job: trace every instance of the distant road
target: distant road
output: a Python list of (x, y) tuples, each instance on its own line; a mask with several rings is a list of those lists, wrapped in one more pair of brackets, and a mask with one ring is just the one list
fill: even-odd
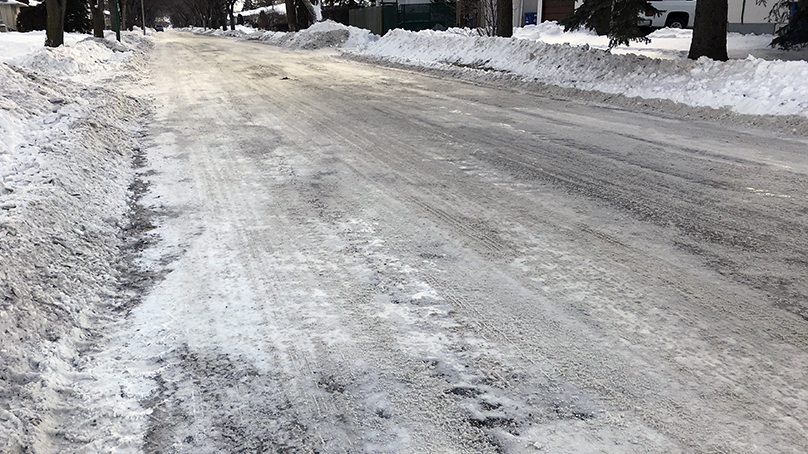
[(149, 382), (154, 388), (145, 446), (148, 452), (371, 452), (410, 453), (486, 452), (613, 453), (656, 452), (798, 453), (808, 449), (808, 141), (761, 131), (588, 105), (343, 60), (331, 52), (290, 51), (256, 43), (170, 32), (157, 35), (151, 72), (141, 89), (155, 99), (156, 115), (148, 132), (151, 193), (143, 200), (164, 215), (155, 220), (162, 242), (145, 256), (171, 270), (134, 313), (124, 352), (152, 369)]

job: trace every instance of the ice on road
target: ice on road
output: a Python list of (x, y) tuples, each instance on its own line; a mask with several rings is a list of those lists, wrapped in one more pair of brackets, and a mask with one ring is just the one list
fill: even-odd
[(147, 452), (297, 451), (308, 452), (645, 452), (742, 451), (795, 452), (805, 449), (806, 296), (804, 199), (805, 141), (766, 133), (578, 104), (344, 61), (326, 52), (292, 52), (260, 44), (170, 33), (157, 42), (150, 79), (142, 90), (154, 98), (158, 110), (150, 128), (148, 192), (142, 203), (156, 211), (160, 242), (144, 254), (144, 266), (165, 270), (165, 277), (133, 312), (133, 318), (109, 352), (110, 370), (127, 363), (123, 394), (146, 400)]

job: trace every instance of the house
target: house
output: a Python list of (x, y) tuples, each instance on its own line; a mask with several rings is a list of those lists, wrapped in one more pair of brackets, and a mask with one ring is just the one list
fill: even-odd
[(559, 21), (571, 15), (574, 11), (576, 4), (575, 0), (513, 0), (514, 14), (514, 26), (521, 26), (548, 21)]
[[(512, 23), (515, 28), (546, 21), (559, 21), (573, 14), (576, 4), (576, 0), (512, 0), (512, 6), (513, 16)], [(491, 22), (490, 18), (495, 14), (497, 0), (456, 0), (456, 25), (463, 27), (480, 27)], [(429, 0), (403, 0), (409, 2), (416, 2), (429, 3)]]
[[(729, 32), (736, 32), (746, 34), (773, 34), (776, 28), (783, 24), (770, 23), (768, 19), (769, 13), (775, 1), (769, 1), (768, 6), (761, 4), (759, 0), (728, 0), (728, 8), (727, 23)], [(661, 10), (667, 9), (670, 11), (675, 11), (655, 3), (656, 7)], [(583, 0), (576, 0), (575, 5), (576, 8), (580, 6)], [(537, 0), (513, 0), (515, 1), (534, 2)], [(655, 0), (664, 5), (665, 0)], [(672, 4), (683, 2), (673, 1)], [(694, 6), (696, 0), (691, 0)], [(692, 7), (688, 10), (692, 11)]]
[[(368, 8), (358, 8), (350, 10), (348, 24), (362, 28), (367, 28), (377, 34), (382, 34), (392, 28), (403, 28), (411, 30), (419, 30), (438, 26), (482, 27), (491, 22), (485, 19), (493, 16), (497, 0), (457, 0), (453, 1), (419, 0), (371, 0), (376, 6)], [(513, 26), (517, 27), (549, 21), (560, 21), (571, 15), (584, 0), (512, 0)], [(741, 33), (774, 34), (776, 24), (767, 21), (770, 7), (759, 4), (759, 0), (728, 0), (728, 31)], [(684, 1), (694, 7), (696, 0)], [(455, 11), (441, 11), (447, 7)], [(666, 0), (655, 0), (661, 2)]]
[(16, 20), (21, 8), (29, 6), (27, 4), (21, 3), (14, 0), (0, 0), (0, 23), (5, 24), (6, 29), (12, 31), (16, 31)]
[[(767, 2), (769, 6), (761, 4), (760, 0), (728, 0), (728, 31), (733, 32), (763, 34), (773, 34), (777, 25), (769, 22), (768, 16), (774, 1)], [(514, 12), (514, 26), (522, 26), (547, 21), (558, 21), (572, 14), (575, 8), (580, 5), (581, 0), (513, 0)]]
[[(766, 5), (761, 4), (756, 0), (729, 0), (728, 5), (728, 31), (733, 32), (763, 34), (773, 34), (777, 25), (769, 22), (768, 17), (770, 10), (775, 2), (771, 1)], [(783, 24), (778, 24), (777, 28)]]

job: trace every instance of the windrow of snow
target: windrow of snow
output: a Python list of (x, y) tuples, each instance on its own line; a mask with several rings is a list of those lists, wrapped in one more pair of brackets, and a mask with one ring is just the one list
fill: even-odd
[[(43, 47), (44, 32), (33, 32), (24, 34), (0, 34), (0, 49), (22, 48), (28, 50), (28, 54), (10, 52), (3, 55), (0, 61), (10, 65), (0, 64), (0, 138), (0, 166), (27, 137), (49, 134), (53, 131), (65, 131), (73, 119), (84, 115), (81, 98), (70, 103), (58, 91), (59, 83), (50, 79), (39, 78), (40, 89), (32, 92), (24, 79), (38, 77), (34, 74), (69, 77), (76, 81), (87, 82), (113, 76), (122, 63), (133, 64), (132, 57), (136, 54), (142, 55), (136, 48), (151, 43), (137, 34), (128, 33), (123, 36), (123, 44), (114, 40), (114, 34), (110, 34), (106, 39), (88, 38), (84, 35), (68, 34), (66, 41), (71, 44), (53, 48)], [(42, 125), (30, 125), (25, 121), (39, 115)], [(0, 170), (0, 179), (8, 169), (3, 166)], [(26, 71), (14, 70), (14, 66), (27, 69)]]
[[(98, 338), (97, 329), (114, 306), (127, 303), (128, 246), (124, 241), (134, 173), (131, 163), (138, 147), (132, 136), (137, 134), (139, 116), (147, 114), (145, 104), (113, 91), (52, 75), (65, 74), (85, 80), (115, 77), (115, 69), (127, 64), (121, 56), (136, 52), (128, 46), (125, 52), (112, 50), (119, 45), (108, 45), (93, 39), (54, 49), (40, 50), (19, 60), (25, 67), (0, 63), (0, 249), (0, 447), (1, 452), (77, 452), (69, 434), (95, 427), (94, 418), (106, 418), (112, 415), (77, 415), (69, 401), (79, 392), (75, 385), (77, 379), (94, 380), (80, 373), (81, 364), (90, 359), (80, 351), (91, 349)], [(1, 47), (6, 34), (0, 34)]]
[(191, 32), (197, 34), (209, 36), (241, 38), (249, 35), (250, 33), (246, 32), (240, 28), (236, 30), (224, 30), (216, 28), (190, 27), (186, 28), (182, 28), (178, 30)]
[(685, 59), (657, 59), (631, 54), (615, 55), (607, 50), (593, 49), (587, 45), (551, 44), (533, 40), (476, 36), (451, 30), (446, 32), (430, 31), (412, 32), (395, 28), (380, 39), (357, 50), (357, 54), (396, 63), (436, 68), (461, 67), (471, 70), (499, 71), (519, 76), (526, 80), (566, 87), (635, 97), (668, 99), (691, 106), (720, 108), (727, 107), (738, 113), (758, 115), (793, 115), (808, 116), (808, 61), (768, 61), (750, 56), (746, 59), (718, 62), (703, 58), (696, 61)]

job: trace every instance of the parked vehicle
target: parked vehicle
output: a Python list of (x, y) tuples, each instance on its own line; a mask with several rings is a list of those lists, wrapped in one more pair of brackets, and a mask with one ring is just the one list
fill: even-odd
[(157, 32), (161, 32), (164, 31), (164, 27), (161, 25), (157, 25), (156, 24), (155, 29)]
[(640, 26), (655, 28), (661, 28), (665, 27), (674, 28), (692, 28), (695, 15), (696, 0), (654, 0), (647, 3), (657, 9), (658, 13), (654, 14), (651, 8), (638, 20)]

